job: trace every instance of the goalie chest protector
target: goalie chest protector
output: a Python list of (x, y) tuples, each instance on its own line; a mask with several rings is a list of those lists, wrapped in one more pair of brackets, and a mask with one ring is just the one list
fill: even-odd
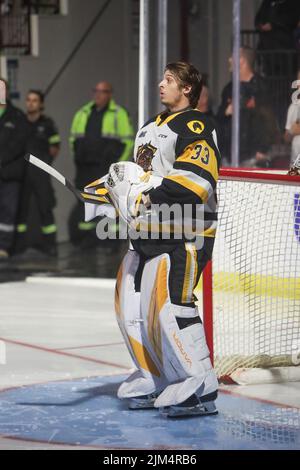
[(173, 113), (164, 112), (149, 121), (138, 131), (135, 143), (134, 155), (134, 159), (145, 171), (152, 170), (154, 175), (165, 177), (169, 174), (172, 169), (176, 159), (183, 153), (185, 148), (191, 143), (199, 141), (205, 141), (214, 151), (218, 159), (218, 166), (220, 163), (220, 157), (217, 142), (216, 132), (211, 120), (198, 110), (189, 109), (181, 112)]

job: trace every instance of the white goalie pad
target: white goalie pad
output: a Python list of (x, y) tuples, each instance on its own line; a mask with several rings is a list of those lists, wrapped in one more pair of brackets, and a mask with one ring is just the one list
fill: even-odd
[(211, 365), (209, 357), (208, 359), (203, 360), (203, 365), (207, 365), (207, 370), (205, 374), (187, 378), (184, 381), (167, 386), (163, 392), (159, 395), (154, 404), (155, 408), (162, 408), (168, 406), (177, 405), (182, 403), (194, 394), (195, 394), (200, 398), (215, 392), (218, 390), (218, 381), (214, 370)]
[(157, 385), (153, 379), (153, 376), (146, 377), (142, 369), (138, 369), (133, 372), (121, 385), (118, 390), (117, 394), (118, 398), (123, 399), (143, 396), (148, 395), (154, 393), (157, 389)]
[(141, 317), (140, 300), (140, 293), (135, 291), (135, 285), (134, 281), (136, 272), (139, 264), (139, 256), (136, 252), (131, 250), (126, 255), (118, 272), (115, 296), (115, 309), (118, 323), (128, 349), (133, 360), (138, 370), (133, 373), (119, 388), (118, 393), (118, 398), (130, 398), (152, 393), (164, 389), (167, 385), (164, 379), (157, 363), (148, 350), (145, 344), (145, 337), (143, 329), (143, 321)]
[(172, 304), (170, 300), (169, 289), (169, 282), (170, 262), (169, 255), (165, 254), (146, 262), (142, 277), (141, 292), (142, 317), (144, 321), (144, 329), (147, 335), (147, 348), (158, 364), (169, 384), (154, 403), (156, 407), (175, 405), (183, 402), (195, 392), (201, 396), (217, 391), (218, 386), (217, 378), (211, 364), (203, 327), (201, 323), (195, 323), (180, 329), (176, 318), (191, 319), (199, 316), (197, 308), (185, 307)]

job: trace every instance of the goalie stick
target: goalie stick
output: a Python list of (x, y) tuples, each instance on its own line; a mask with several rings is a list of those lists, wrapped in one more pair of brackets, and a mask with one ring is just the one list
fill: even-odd
[(99, 192), (103, 193), (100, 195), (91, 194), (87, 192), (78, 190), (75, 186), (60, 173), (49, 165), (44, 162), (31, 154), (27, 154), (24, 158), (30, 163), (38, 168), (43, 171), (47, 173), (58, 181), (67, 188), (75, 195), (77, 199), (84, 203), (90, 203), (99, 205), (102, 204), (112, 204), (107, 191), (102, 184), (99, 184)]

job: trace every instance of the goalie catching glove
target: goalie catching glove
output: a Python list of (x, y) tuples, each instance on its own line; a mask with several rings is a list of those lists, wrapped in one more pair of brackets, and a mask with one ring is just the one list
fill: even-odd
[(146, 195), (150, 190), (160, 185), (163, 178), (157, 176), (153, 176), (150, 172), (145, 172), (138, 164), (131, 162), (121, 162), (110, 165), (108, 176), (105, 182), (105, 186), (109, 193), (109, 195), (120, 217), (130, 226), (133, 221), (140, 213), (141, 208), (144, 204), (147, 208), (150, 204), (149, 196)]

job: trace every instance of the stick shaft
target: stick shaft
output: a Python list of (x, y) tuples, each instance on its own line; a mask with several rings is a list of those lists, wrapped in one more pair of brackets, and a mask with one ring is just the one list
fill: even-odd
[(77, 199), (84, 203), (90, 203), (98, 205), (101, 204), (110, 204), (111, 202), (108, 196), (99, 196), (96, 194), (91, 194), (84, 191), (79, 190), (68, 180), (59, 172), (55, 169), (46, 163), (31, 154), (26, 154), (25, 158), (28, 162), (37, 167), (41, 170), (47, 173), (52, 177), (62, 184), (67, 188), (75, 195)]

